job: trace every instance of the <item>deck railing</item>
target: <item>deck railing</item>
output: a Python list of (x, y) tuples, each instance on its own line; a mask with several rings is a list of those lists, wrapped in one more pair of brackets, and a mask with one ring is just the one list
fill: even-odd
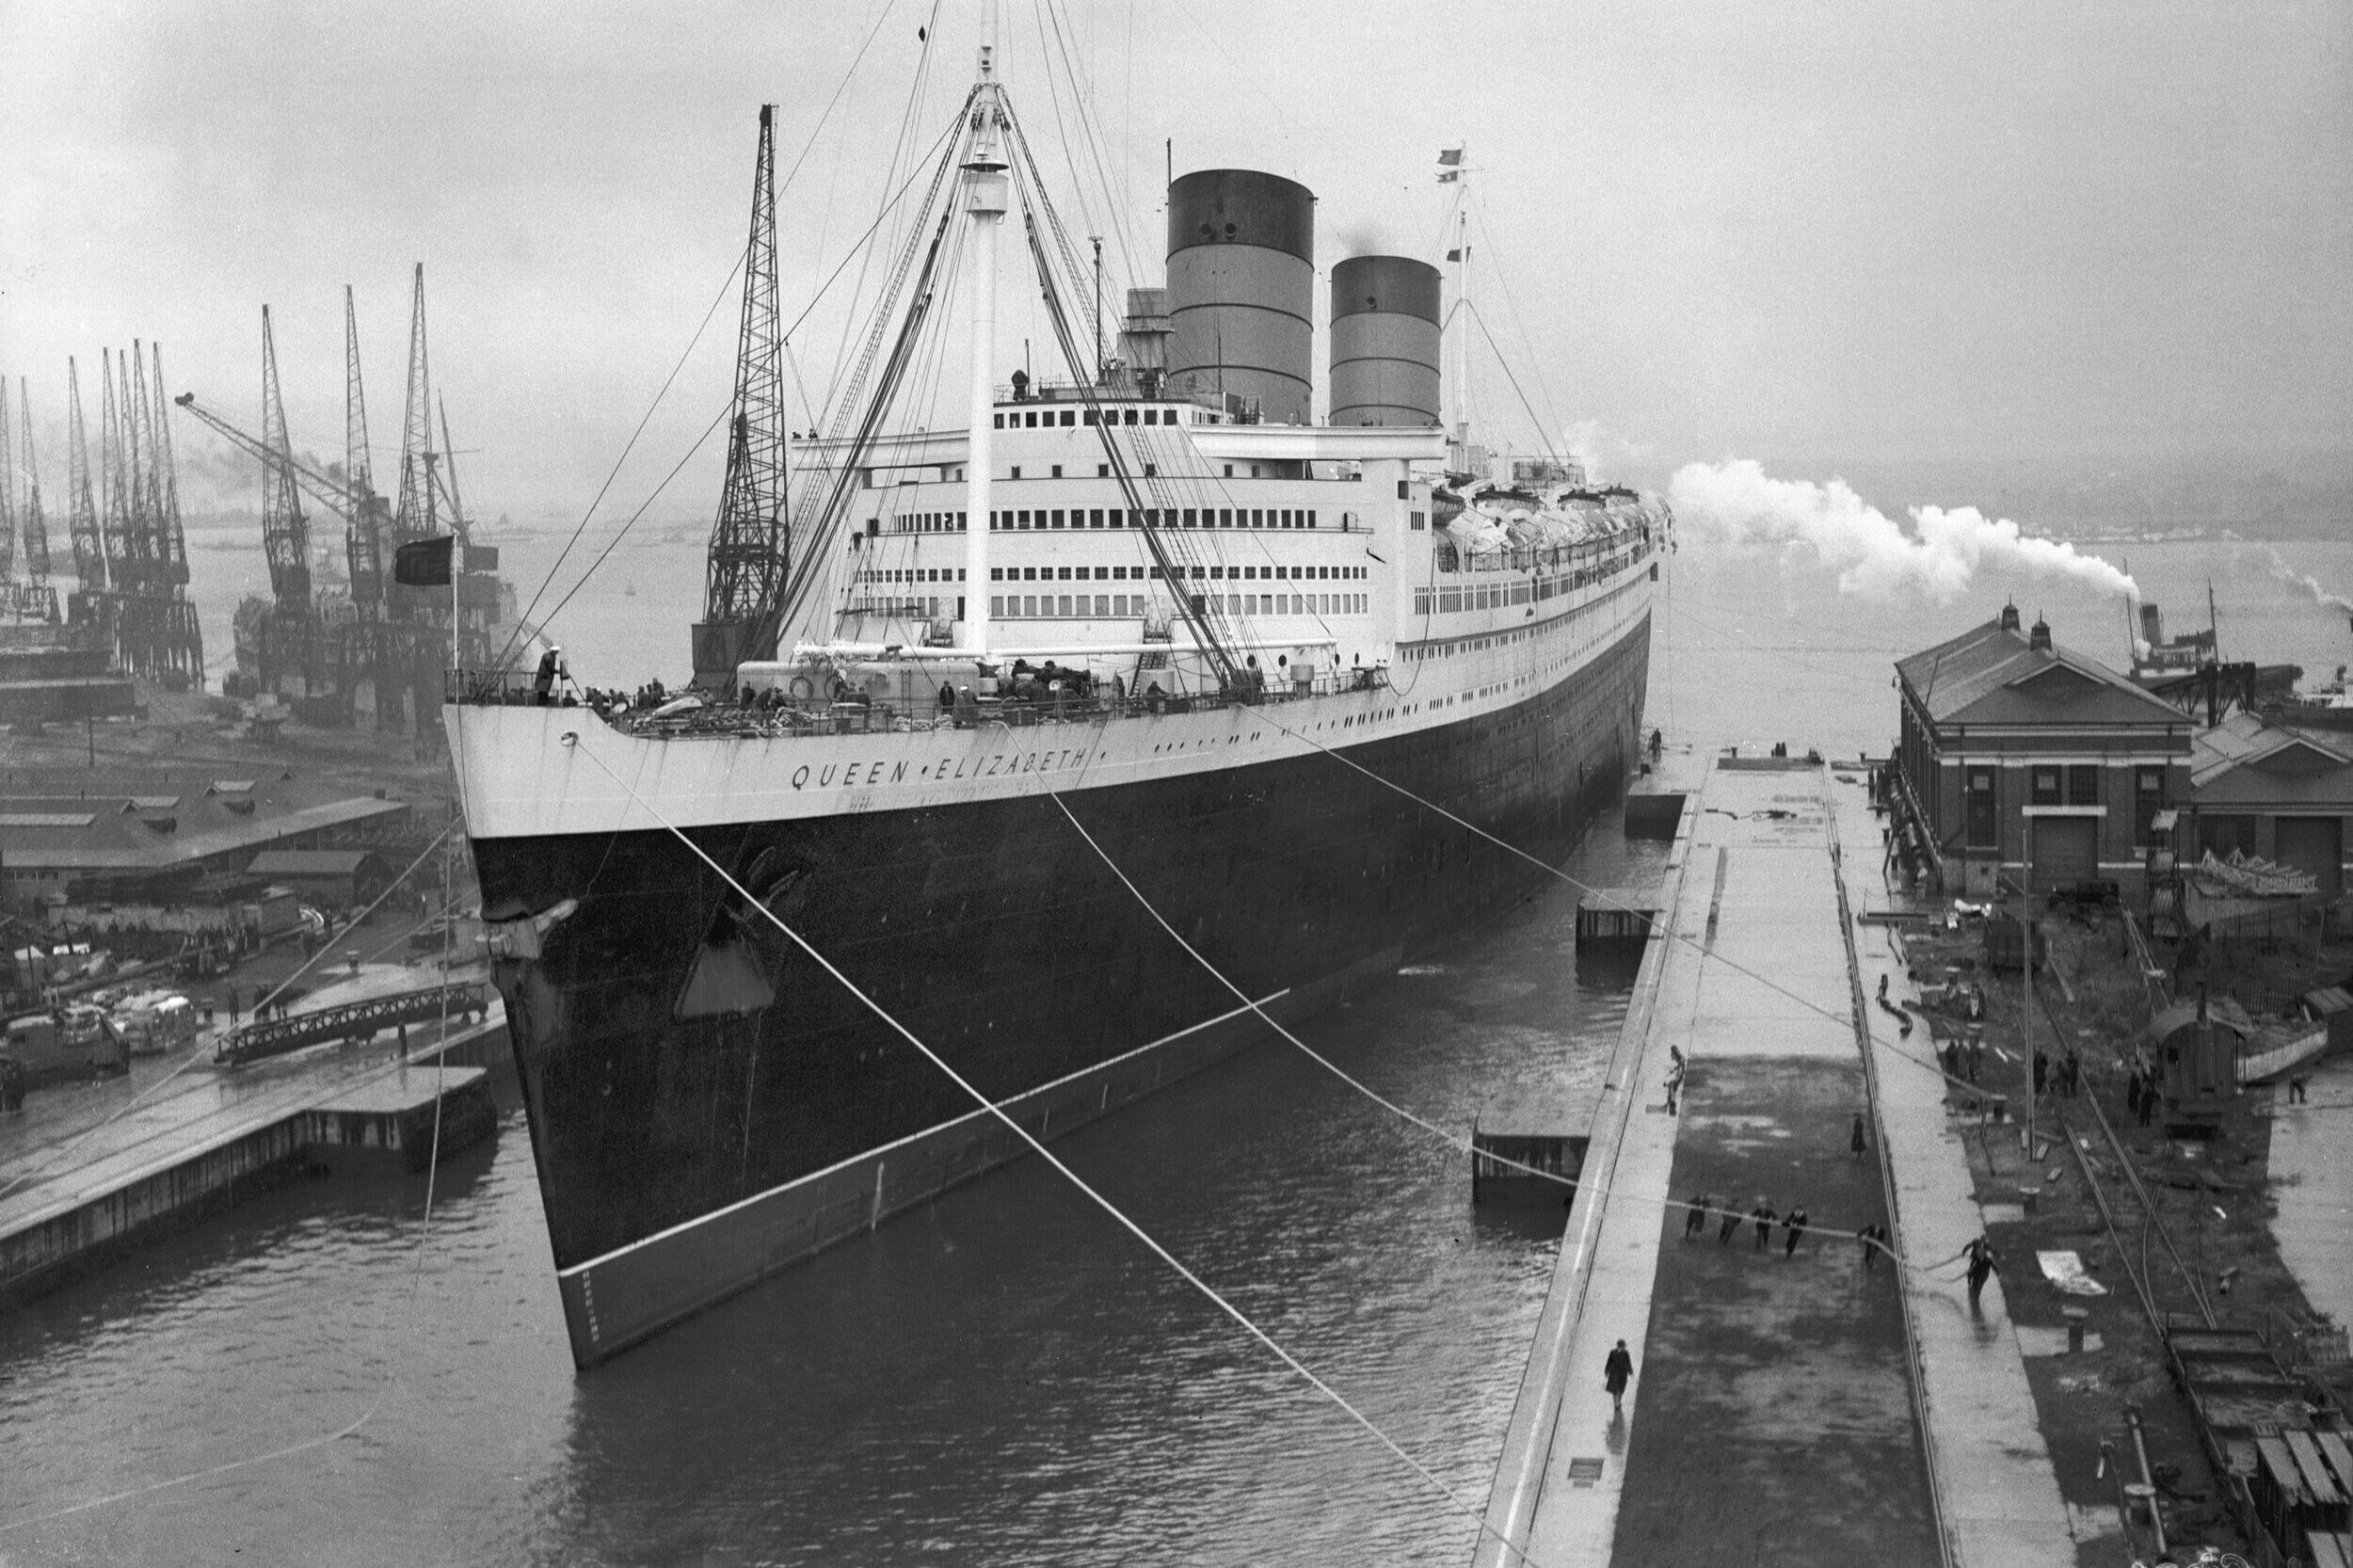
[(952, 704), (933, 700), (904, 704), (846, 696), (837, 700), (703, 700), (700, 705), (672, 707), (680, 694), (648, 706), (613, 698), (598, 700), (568, 686), (552, 702), (540, 699), (533, 672), (463, 669), (445, 671), (445, 697), (450, 703), (472, 706), (555, 706), (589, 709), (622, 732), (658, 738), (713, 735), (770, 738), (910, 732), (1001, 725), (1016, 728), (1055, 724), (1085, 724), (1218, 710), (1231, 706), (1262, 707), (1317, 696), (1386, 689), (1386, 668), (1363, 666), (1321, 673), (1310, 680), (1212, 692), (1113, 694), (1097, 687), (1090, 696), (1074, 696), (1037, 690), (997, 696), (959, 696)]

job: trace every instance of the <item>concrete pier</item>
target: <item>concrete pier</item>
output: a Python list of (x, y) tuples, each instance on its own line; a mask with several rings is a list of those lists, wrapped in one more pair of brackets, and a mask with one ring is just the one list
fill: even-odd
[[(204, 1060), (175, 1077), (94, 1086), (67, 1101), (39, 1096), (16, 1117), (0, 1172), (0, 1304), (28, 1299), (117, 1257), (152, 1235), (195, 1222), (311, 1164), (422, 1170), (429, 1156), (438, 1099), (444, 1156), (492, 1131), (496, 1117), (484, 1067), (433, 1064), (430, 1057), (445, 1048), (455, 1056), (483, 1034), (504, 1034), (501, 1021), (453, 1033), (445, 1046), (422, 1047), (423, 1060), (388, 1059), (382, 1050), (318, 1051), (250, 1067), (220, 1068)], [(148, 1088), (152, 1096), (114, 1115)]]
[[(1876, 886), (1880, 840), (1860, 773), (1781, 760), (1720, 760), (1689, 790), (1659, 899), (1660, 913), (1593, 1127), (1588, 1160), (1490, 1496), (1480, 1563), (2073, 1563), (2074, 1546), (1995, 1284), (1973, 1315), (1957, 1268), (1899, 1270), (1882, 1256), (1867, 1264), (1856, 1231), (1881, 1224), (1914, 1264), (1951, 1257), (1979, 1224), (1959, 1138), (1945, 1126), (1941, 1080), (1874, 1000), (1883, 940), (1859, 947), (1865, 885)], [(1604, 1361), (1623, 1339), (1637, 1369), (1620, 1409), (1604, 1388)], [(1803, 1234), (1775, 1222), (1760, 1240), (1750, 1215), (1758, 1206), (1809, 1216)], [(1666, 1104), (1672, 1046), (1689, 1063), (1677, 1115)], [(1705, 1219), (1687, 1236), (1689, 1202), (1705, 1194)], [(1860, 866), (1841, 856), (1841, 840), (1861, 845)]]

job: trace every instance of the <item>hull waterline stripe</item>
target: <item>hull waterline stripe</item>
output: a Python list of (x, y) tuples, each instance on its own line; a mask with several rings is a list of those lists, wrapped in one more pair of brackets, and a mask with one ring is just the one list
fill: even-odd
[(1028, 1089), (984, 1109), (972, 1111), (882, 1144), (669, 1227), (557, 1272), (560, 1279), (585, 1272), (643, 1248), (684, 1233), (802, 1185), (830, 1176), (870, 1159), (888, 1154), (954, 1127), (1145, 1054), (1252, 1012), (1256, 1008), (1291, 994), (1289, 986), (1261, 998), (1096, 1064)]
[[(1059, 1158), (1046, 1144), (973, 1085), (887, 1010), (872, 999), (809, 942), (757, 899), (683, 831), (670, 824), (632, 789), (632, 797), (787, 938), (987, 1112), (997, 1118), (1037, 1155), (1261, 1345), (1352, 1418), (1364, 1431), (1442, 1496), (1457, 1511), (1477, 1523), (1481, 1534), (1497, 1534), (1486, 1521), (1484, 1506), (1476, 1505), (1417, 1458), (1346, 1398)], [(625, 790), (629, 785), (583, 747), (582, 752)], [(1524, 1561), (1535, 1560), (1505, 1540), (1503, 1544)]]

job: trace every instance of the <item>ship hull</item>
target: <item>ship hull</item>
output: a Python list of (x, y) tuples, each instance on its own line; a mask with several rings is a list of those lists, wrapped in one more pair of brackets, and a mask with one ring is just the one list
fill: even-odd
[[(1610, 642), (1522, 699), (1362, 742), (1298, 744), (1265, 760), (989, 799), (686, 825), (685, 836), (961, 1075), (1040, 1137), (1063, 1134), (1262, 1037), (1265, 1023), (1160, 926), (1155, 912), (1273, 1017), (1303, 1018), (1391, 969), (1402, 955), (1447, 944), (1521, 898), (1545, 872), (1383, 780), (1555, 864), (1623, 781), (1638, 749), (1650, 631), (1642, 612)], [(1020, 1154), (1026, 1145), (803, 952), (665, 826), (477, 836), (472, 846), (488, 920), (563, 910), (526, 953), (497, 961), (576, 1362), (586, 1367), (761, 1277)]]

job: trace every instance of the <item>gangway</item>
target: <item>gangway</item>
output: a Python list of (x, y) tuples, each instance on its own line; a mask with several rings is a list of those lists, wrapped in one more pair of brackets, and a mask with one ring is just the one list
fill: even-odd
[(481, 983), (455, 983), (372, 998), (244, 1025), (224, 1034), (216, 1050), (216, 1061), (224, 1064), (240, 1064), (280, 1055), (315, 1044), (337, 1040), (358, 1043), (385, 1029), (448, 1018), (475, 1019), (487, 1015), (488, 1000)]

